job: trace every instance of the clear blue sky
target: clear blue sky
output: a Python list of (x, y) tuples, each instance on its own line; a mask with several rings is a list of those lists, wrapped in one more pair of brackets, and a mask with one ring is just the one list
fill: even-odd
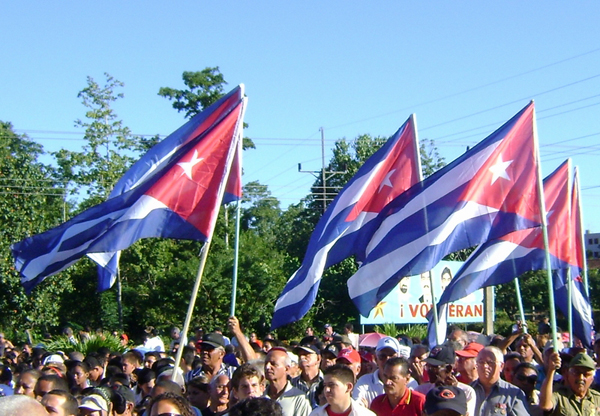
[(81, 135), (72, 122), (85, 114), (77, 95), (90, 75), (101, 83), (105, 71), (125, 83), (125, 98), (114, 105), (119, 117), (137, 134), (169, 134), (185, 121), (157, 91), (162, 86), (182, 88), (181, 73), (218, 65), (231, 87), (244, 82), (249, 100), (246, 135), (254, 140), (258, 149), (245, 152), (245, 182), (256, 180), (265, 183), (285, 208), (307, 194), (314, 177), (296, 170), (300, 161), (304, 169), (319, 170), (321, 165), (320, 127), (324, 127), (328, 160), (335, 140), (342, 137), (350, 139), (364, 133), (389, 137), (413, 111), (417, 116), (420, 138), (433, 139), (448, 162), (507, 120), (533, 98), (536, 102), (544, 176), (570, 156), (581, 171), (586, 228), (600, 232), (600, 183), (598, 161), (600, 149), (600, 1), (563, 2), (533, 1), (472, 2), (452, 1), (407, 2), (395, 1), (216, 2), (148, 1), (49, 2), (35, 1), (10, 2), (3, 7), (0, 31), (3, 59), (0, 68), (0, 120), (12, 122), (16, 130), (40, 141), (48, 151), (81, 145)]

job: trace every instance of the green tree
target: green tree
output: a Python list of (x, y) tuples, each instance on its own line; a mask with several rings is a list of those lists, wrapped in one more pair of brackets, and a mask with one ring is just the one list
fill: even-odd
[[(40, 233), (61, 223), (65, 208), (65, 192), (56, 179), (52, 168), (39, 162), (38, 158), (44, 153), (42, 147), (25, 136), (16, 134), (10, 123), (0, 121), (0, 135), (2, 139), (0, 149), (0, 244), (2, 255), (0, 259), (0, 311), (0, 326), (6, 330), (19, 328), (20, 330), (31, 329), (42, 331), (60, 322), (59, 304), (56, 300), (71, 291), (71, 283), (67, 276), (51, 277), (36, 287), (30, 296), (26, 296), (15, 268), (10, 249), (10, 245), (34, 234)], [(16, 337), (24, 339), (23, 332)]]

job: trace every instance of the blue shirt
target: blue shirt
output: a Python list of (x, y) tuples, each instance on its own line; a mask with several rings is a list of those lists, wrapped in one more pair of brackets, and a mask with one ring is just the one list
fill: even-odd
[(528, 411), (527, 398), (521, 389), (501, 379), (499, 379), (492, 387), (488, 396), (486, 396), (485, 390), (482, 384), (477, 379), (469, 385), (475, 390), (476, 397), (475, 416), (497, 416), (501, 415), (518, 416), (527, 416), (531, 413)]

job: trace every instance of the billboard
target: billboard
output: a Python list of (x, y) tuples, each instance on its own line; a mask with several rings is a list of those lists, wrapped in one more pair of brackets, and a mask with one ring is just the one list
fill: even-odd
[[(399, 283), (370, 313), (368, 317), (361, 316), (360, 324), (382, 324), (386, 323), (413, 324), (427, 324), (426, 316), (432, 306), (430, 286), (430, 273), (433, 280), (434, 292), (437, 299), (464, 262), (452, 261), (441, 261), (435, 268), (428, 272), (415, 276), (405, 277)], [(448, 308), (448, 323), (466, 323), (483, 322), (483, 290), (479, 290), (464, 298), (450, 304)]]

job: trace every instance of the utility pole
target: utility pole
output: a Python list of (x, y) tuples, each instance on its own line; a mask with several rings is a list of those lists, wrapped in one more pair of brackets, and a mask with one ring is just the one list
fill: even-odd
[(301, 163), (298, 163), (298, 172), (303, 173), (310, 173), (318, 179), (320, 174), (322, 182), (322, 208), (324, 213), (327, 207), (327, 190), (326, 181), (331, 178), (337, 174), (343, 174), (348, 171), (326, 171), (325, 150), (325, 144), (324, 131), (323, 127), (320, 128), (321, 134), (321, 139), (322, 161), (322, 169), (319, 171), (312, 171), (302, 170)]

